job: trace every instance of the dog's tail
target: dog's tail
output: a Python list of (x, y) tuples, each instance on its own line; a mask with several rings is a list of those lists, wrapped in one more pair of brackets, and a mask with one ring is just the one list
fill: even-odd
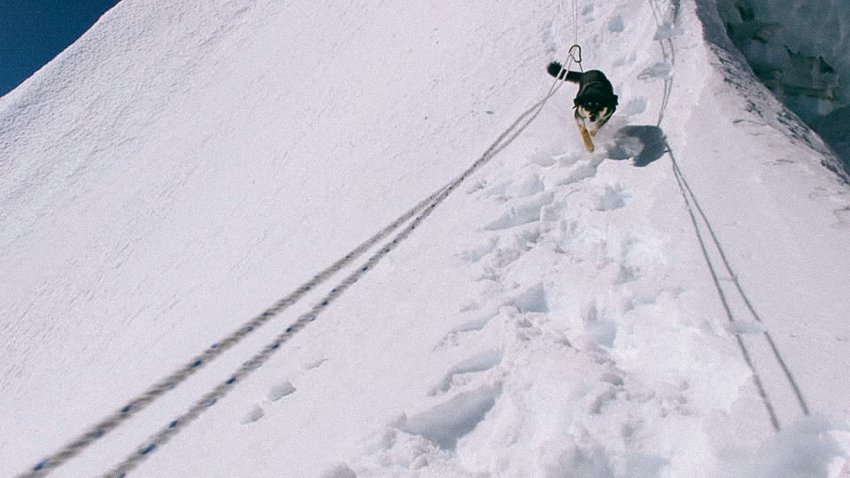
[(551, 62), (547, 68), (547, 72), (552, 76), (558, 79), (576, 83), (580, 82), (582, 74), (581, 72), (572, 71), (568, 71), (558, 62)]

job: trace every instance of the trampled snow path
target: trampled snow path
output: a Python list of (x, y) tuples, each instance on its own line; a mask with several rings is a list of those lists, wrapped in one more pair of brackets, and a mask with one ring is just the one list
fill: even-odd
[[(389, 426), (357, 471), (368, 476), (403, 470), (427, 470), (427, 476), (465, 475), (483, 470), (509, 475), (572, 476), (657, 476), (672, 471), (674, 476), (823, 476), (830, 451), (806, 449), (812, 442), (824, 444), (824, 423), (800, 419), (810, 413), (804, 397), (785, 360), (735, 275), (724, 278), (736, 287), (716, 283), (729, 323), (697, 324), (681, 320), (678, 300), (685, 291), (654, 274), (669, 260), (658, 234), (649, 227), (637, 234), (619, 225), (615, 215), (635, 215), (635, 194), (622, 187), (623, 170), (608, 180), (597, 178), (601, 156), (582, 162), (576, 153), (529, 159), (526, 171), (510, 174), (514, 179), (480, 187), (509, 209), (483, 229), (499, 232), (461, 256), (482, 267), (481, 280), (491, 283), (486, 295), (466, 308), (474, 310), (476, 318), (451, 331), (437, 348), (462, 347), (486, 350), (454, 365), (432, 392), (448, 393), (457, 386), (456, 396), (410, 417), (404, 415)], [(711, 471), (680, 462), (707, 438), (716, 440), (723, 434), (703, 436), (698, 409), (758, 408), (758, 401), (765, 405), (744, 428), (732, 424), (737, 440), (769, 440), (767, 427), (792, 426), (772, 448), (750, 463), (739, 455)], [(643, 165), (665, 155), (675, 161), (658, 129), (631, 126), (621, 128), (606, 156), (612, 159), (635, 158), (634, 164)], [(662, 124), (672, 86), (675, 46), (671, 40), (676, 13), (649, 2), (659, 23), (656, 35), (664, 58), (638, 77), (664, 80), (657, 124)], [(698, 240), (708, 243), (705, 253), (712, 274), (733, 273), (713, 227), (685, 182)], [(555, 269), (560, 277), (597, 277), (589, 287), (535, 281), (535, 272)], [(678, 368), (644, 358), (663, 342), (669, 358), (673, 349), (685, 353)], [(568, 339), (553, 312), (581, 318), (585, 333)], [(738, 385), (753, 379), (743, 400), (737, 387), (715, 382), (718, 376), (729, 378), (727, 367), (736, 371)], [(750, 374), (719, 339), (737, 341)], [(718, 368), (698, 366), (701, 357), (717, 358), (719, 348), (725, 358)], [(643, 140), (636, 148), (626, 133), (639, 131)], [(641, 331), (640, 319), (654, 321), (651, 334)], [(839, 459), (831, 473), (850, 473)], [(608, 24), (623, 28), (622, 18), (614, 17)], [(499, 305), (486, 311), (477, 310), (480, 303)], [(564, 258), (539, 253), (539, 249), (549, 249)], [(582, 298), (568, 305), (562, 299), (570, 296)], [(725, 417), (710, 420), (724, 428)], [(471, 433), (459, 448), (457, 440)], [(617, 342), (620, 333), (630, 338)]]
[[(850, 439), (847, 430), (847, 324), (841, 320), (850, 308), (840, 289), (848, 269), (847, 188), (821, 167), (816, 140), (738, 76), (729, 88), (721, 75), (735, 73), (734, 61), (709, 48), (701, 32), (713, 29), (708, 2), (580, 2), (587, 64), (610, 73), (621, 99), (621, 109), (599, 139), (599, 154), (585, 155), (575, 135), (567, 92), (553, 99), (535, 124), (439, 210), (406, 242), (251, 379), (141, 466), (139, 476), (478, 476), (844, 476)], [(76, 335), (63, 357), (84, 389), (54, 385), (68, 372), (46, 354), (64, 335), (54, 332), (37, 341), (19, 324), (6, 325), (25, 360), (4, 371), (2, 414), (17, 419), (2, 429), (2, 472), (17, 472), (48, 449), (218, 337), (229, 319), (262, 306), (276, 290), (310, 274), (380, 226), (456, 172), (493, 139), (491, 117), (508, 124), (539, 89), (547, 57), (562, 55), (570, 41), (569, 5), (490, 3), (451, 15), (429, 6), (325, 5), (328, 9), (246, 2), (230, 4), (221, 18), (189, 17), (211, 29), (224, 52), (192, 63), (215, 80), (240, 78), (226, 62), (293, 29), (287, 38), (307, 58), (345, 46), (349, 65), (372, 58), (376, 38), (384, 40), (380, 58), (423, 42), (452, 40), (451, 56), (423, 52), (385, 67), (411, 89), (432, 94), (426, 104), (393, 96), (404, 107), (389, 120), (376, 112), (373, 127), (356, 138), (335, 127), (311, 101), (293, 99), (291, 122), (264, 108), (277, 126), (286, 125), (321, 153), (348, 151), (356, 166), (316, 167), (313, 154), (293, 168), (266, 170), (252, 162), (198, 166), (165, 192), (198, 204), (216, 200), (218, 167), (231, 191), (257, 191), (251, 194), (225, 193), (264, 211), (236, 228), (212, 206), (201, 209), (219, 228), (209, 237), (201, 220), (184, 245), (175, 229), (162, 229), (168, 240), (109, 235), (128, 248), (183, 245), (183, 267), (162, 270), (183, 292), (165, 291), (167, 310), (114, 326), (55, 325)], [(64, 477), (105, 471), (266, 341), (260, 336), (195, 378), (59, 473)], [(666, 151), (668, 144), (720, 240), (740, 283), (764, 320), (745, 319), (729, 324), (708, 271)], [(806, 420), (762, 336), (774, 337), (815, 416)], [(360, 105), (393, 104), (357, 86), (373, 76), (355, 70), (332, 86)], [(251, 96), (285, 74), (268, 66), (241, 98), (219, 97), (236, 114), (244, 101), (261, 108), (266, 95)], [(782, 430), (777, 435), (736, 341), (746, 342)], [(345, 42), (328, 41), (285, 20), (294, 14), (307, 25), (333, 20)], [(27, 281), (45, 280), (42, 293), (63, 304), (75, 282), (56, 285), (35, 273)], [(122, 291), (141, 286), (119, 261), (109, 283)], [(427, 70), (435, 83), (454, 83), (450, 89), (420, 87), (404, 66)], [(87, 199), (85, 188), (111, 190), (94, 180), (61, 185)], [(6, 257), (25, 264), (27, 248), (12, 239)], [(334, 118), (355, 112), (332, 101), (320, 106)], [(197, 130), (185, 129), (181, 143), (191, 158)], [(186, 268), (205, 271), (193, 283), (174, 281)], [(434, 127), (409, 117), (412, 110), (444, 121)], [(72, 314), (97, 313), (71, 294)], [(400, 152), (410, 137), (417, 138), (415, 162)], [(824, 252), (807, 251), (807, 230), (814, 232)], [(46, 245), (18, 222), (10, 221), (30, 243)], [(228, 276), (198, 265), (205, 261), (232, 267)], [(742, 89), (752, 101), (750, 112), (738, 107)], [(435, 110), (434, 91), (453, 100)], [(247, 145), (253, 129), (228, 138)], [(49, 238), (51, 229), (37, 218), (35, 230)], [(742, 316), (747, 306), (734, 298), (729, 307)], [(290, 144), (286, 154), (296, 161), (304, 152)], [(719, 267), (723, 290), (735, 288)], [(30, 314), (22, 299), (8, 308)], [(295, 178), (311, 187), (287, 191)], [(465, 104), (469, 91), (490, 92)], [(375, 141), (386, 155), (367, 154)], [(493, 63), (512, 70), (493, 76)], [(280, 285), (276, 268), (290, 268)], [(474, 116), (463, 108), (491, 108)], [(721, 258), (712, 249), (708, 256), (717, 267)], [(419, 136), (392, 133), (394, 126)], [(263, 121), (250, 123), (267, 135)], [(199, 105), (211, 90), (197, 92)], [(119, 361), (107, 367), (98, 356)], [(184, 321), (204, 317), (204, 326)], [(192, 38), (215, 52), (216, 45)], [(306, 114), (310, 126), (297, 130)], [(504, 26), (505, 14), (518, 23)]]
[[(452, 331), (440, 345), (461, 346), (465, 335), (484, 330), (495, 319), (500, 325), (494, 350), (466, 359), (453, 366), (435, 389), (447, 393), (452, 383), (469, 390), (412, 417), (404, 416), (392, 424), (367, 462), (366, 469), (380, 475), (389, 466), (396, 470), (427, 469), (432, 475), (467, 474), (484, 468), (513, 475), (534, 471), (545, 476), (573, 474), (581, 476), (656, 476), (670, 466), (676, 476), (696, 476), (706, 472), (699, 466), (689, 469), (658, 450), (668, 450), (672, 443), (638, 441), (648, 416), (665, 417), (667, 426), (680, 426), (693, 414), (691, 382), (708, 384), (721, 370), (678, 370), (676, 387), (666, 383), (665, 392), (625, 383), (623, 370), (635, 369), (637, 365), (619, 353), (605, 353), (615, 345), (619, 325), (645, 309), (653, 309), (653, 318), (678, 312), (661, 306), (682, 294), (682, 288), (649, 287), (636, 305), (631, 283), (661, 280), (647, 275), (666, 259), (659, 238), (586, 231), (585, 225), (611, 222), (597, 216), (626, 207), (632, 196), (616, 181), (594, 181), (601, 158), (573, 167), (565, 179), (554, 179), (535, 170), (521, 180), (493, 185), (493, 194), (510, 206), (508, 211), (483, 228), (492, 231), (511, 230), (506, 248), (504, 236), (494, 237), (463, 255), (473, 262), (484, 262), (482, 279), (516, 287), (533, 279), (533, 273), (523, 272), (522, 261), (533, 271), (560, 267), (557, 260), (542, 266), (524, 255), (539, 247), (552, 249), (581, 263), (591, 258), (599, 276), (608, 276), (607, 283), (597, 284), (577, 295), (586, 297), (606, 291), (604, 308), (597, 297), (588, 300), (571, 315), (582, 317), (587, 334), (576, 348), (564, 335), (548, 331), (551, 297), (575, 296), (575, 291), (560, 291), (557, 284), (538, 283), (508, 299), (504, 290), (479, 302), (502, 304), (497, 310), (491, 310)], [(713, 275), (728, 273), (734, 288), (715, 283), (729, 321), (726, 338), (734, 337), (752, 374), (751, 406), (760, 401), (766, 406), (759, 415), (779, 432), (780, 419), (804, 440), (823, 440), (821, 425), (799, 420), (810, 413), (803, 395), (786, 362), (726, 259), (724, 249), (687, 182), (682, 193), (689, 192), (694, 222), (699, 241), (709, 242), (706, 259)], [(793, 455), (765, 464), (731, 463), (720, 466), (720, 473), (800, 476), (825, 472), (826, 452), (794, 457), (796, 444), (785, 436), (784, 448), (772, 453)], [(615, 159), (634, 156), (638, 166), (656, 159), (665, 152), (663, 134), (649, 126), (641, 128), (623, 127), (607, 157)], [(671, 91), (675, 49), (671, 37), (677, 12), (660, 10), (655, 2), (649, 2), (659, 23), (656, 33), (664, 58), (637, 78), (662, 77), (664, 88), (658, 116), (661, 125)], [(537, 414), (553, 419), (548, 405), (576, 397), (577, 388), (583, 407), (557, 422), (562, 428), (522, 426), (544, 420), (530, 419), (528, 394), (547, 404)], [(530, 381), (517, 380), (514, 371), (531, 369), (527, 360), (542, 348), (554, 356), (562, 355), (562, 361), (543, 365), (545, 372)], [(599, 426), (589, 425), (577, 416), (602, 414), (609, 401), (617, 411)], [(709, 409), (723, 409), (742, 399), (734, 389), (725, 388), (730, 395), (716, 397)], [(563, 154), (532, 163), (532, 167), (573, 165), (575, 158)], [(597, 256), (561, 246), (590, 236)], [(561, 219), (568, 204), (597, 214), (572, 221)], [(686, 456), (700, 437), (677, 437), (676, 456)], [(715, 355), (715, 351), (687, 342), (690, 362), (701, 355)], [(631, 142), (624, 133), (642, 131), (643, 142), (628, 155)], [(567, 348), (596, 361), (576, 367), (576, 357), (561, 349)], [(637, 350), (651, 350), (655, 337), (631, 344)], [(484, 423), (459, 451), (457, 440), (474, 431), (478, 422)], [(558, 202), (546, 183), (565, 187)], [(552, 370), (574, 371), (563, 380), (553, 380)], [(505, 388), (522, 391), (497, 401)], [(754, 430), (738, 429), (732, 434), (741, 439)], [(622, 28), (622, 18), (614, 17), (609, 24)], [(695, 396), (710, 396), (709, 390), (700, 390)], [(583, 181), (580, 190), (566, 187)], [(754, 419), (748, 426), (762, 429)], [(521, 365), (509, 362), (516, 355)], [(628, 453), (617, 450), (621, 442)], [(595, 273), (575, 274), (585, 278)]]

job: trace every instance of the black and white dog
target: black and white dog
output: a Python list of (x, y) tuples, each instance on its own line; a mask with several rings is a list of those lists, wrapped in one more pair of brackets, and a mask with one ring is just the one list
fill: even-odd
[(574, 101), (575, 118), (586, 147), (590, 152), (594, 149), (591, 139), (610, 118), (615, 111), (618, 104), (618, 97), (614, 94), (612, 85), (605, 75), (599, 70), (589, 70), (585, 72), (569, 71), (565, 70), (559, 62), (553, 62), (548, 65), (547, 71), (550, 75), (560, 80), (564, 80), (569, 82), (578, 83), (579, 89)]

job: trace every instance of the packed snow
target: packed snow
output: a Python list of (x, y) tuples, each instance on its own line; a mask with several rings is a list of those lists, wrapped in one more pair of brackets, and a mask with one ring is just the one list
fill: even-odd
[[(421, 208), (400, 239), (387, 238), (256, 331), (54, 471), (49, 476), (90, 476), (108, 472), (129, 456), (141, 456), (130, 476), (309, 476), (339, 478), (384, 476), (767, 477), (850, 477), (850, 299), (850, 192), (847, 174), (829, 148), (759, 82), (730, 40), (717, 4), (709, 0), (472, 1), (447, 7), (437, 2), (218, 0), (179, 2), (124, 0), (56, 59), (0, 102), (0, 476), (21, 475), (294, 290), (427, 198), (446, 196), (435, 208)], [(612, 81), (621, 105), (586, 153), (572, 118), (572, 84), (563, 84), (518, 136), (506, 135), (553, 87), (545, 65), (565, 59), (576, 38), (583, 46), (582, 68), (603, 70)], [(185, 426), (174, 421), (300, 317), (327, 300), (328, 305), (257, 368)], [(162, 446), (150, 447), (148, 438), (176, 424), (180, 432)], [(442, 189), (480, 159), (483, 165), (451, 191)]]

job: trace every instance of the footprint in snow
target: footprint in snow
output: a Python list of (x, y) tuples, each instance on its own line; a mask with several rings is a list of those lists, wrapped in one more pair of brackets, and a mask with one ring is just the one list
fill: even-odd
[(672, 74), (672, 67), (669, 63), (658, 62), (649, 67), (645, 69), (639, 74), (637, 78), (641, 80), (645, 80), (657, 78), (669, 78)]
[(541, 193), (533, 197), (518, 201), (511, 205), (510, 209), (494, 221), (483, 228), (490, 231), (508, 229), (539, 221), (541, 217), (541, 208), (552, 203), (555, 196), (551, 193)]
[(525, 291), (511, 301), (511, 304), (515, 306), (520, 313), (549, 313), (549, 307), (545, 287), (540, 282)]
[(434, 348), (435, 351), (443, 349), (450, 346), (459, 346), (460, 337), (465, 334), (479, 331), (485, 328), (487, 325), (496, 314), (495, 312), (485, 316), (471, 320), (451, 329), (438, 343)]
[(557, 162), (560, 167), (568, 167), (573, 165), (577, 163), (583, 156), (581, 152), (575, 151), (571, 151), (556, 155), (552, 156), (552, 159)]
[[(288, 381), (284, 381), (272, 386), (267, 392), (266, 397), (271, 403), (279, 400), (285, 396), (289, 395), (295, 392), (295, 387)], [(263, 408), (259, 405), (254, 405), (251, 409), (242, 416), (240, 420), (241, 424), (246, 425), (260, 420), (265, 414)]]
[(609, 348), (613, 347), (618, 331), (617, 324), (608, 318), (605, 310), (600, 308), (597, 304), (596, 300), (591, 300), (586, 306), (582, 314), (582, 320), (587, 337), (595, 343)]
[(501, 386), (485, 386), (474, 391), (459, 394), (447, 401), (421, 413), (404, 419), (397, 425), (398, 429), (406, 433), (420, 436), (428, 440), (441, 449), (446, 450), (454, 450), (458, 441), (474, 430), (492, 408), (501, 392)]
[(240, 424), (246, 425), (257, 421), (261, 419), (264, 415), (264, 410), (258, 405), (256, 405), (248, 411), (240, 420)]
[(599, 166), (604, 158), (600, 157), (594, 157), (590, 161), (575, 168), (566, 179), (559, 181), (556, 185), (563, 186), (583, 181), (583, 180), (595, 177)]
[(502, 352), (493, 350), (475, 355), (464, 360), (451, 367), (439, 384), (432, 388), (428, 395), (432, 396), (446, 393), (456, 386), (469, 379), (469, 375), (474, 373), (487, 371), (500, 364), (502, 360)]
[(531, 196), (543, 192), (545, 189), (545, 184), (539, 175), (535, 173), (531, 173), (509, 185), (505, 194), (512, 198), (522, 198)]
[(618, 209), (625, 207), (628, 196), (619, 184), (612, 185), (605, 185), (605, 191), (597, 195), (596, 200), (595, 209), (598, 211), (608, 211)]
[(460, 253), (459, 257), (465, 261), (473, 263), (478, 262), (484, 257), (494, 251), (499, 242), (499, 238), (495, 236), (491, 236), (487, 241), (487, 242), (476, 247), (468, 249)]
[(324, 364), (327, 360), (326, 358), (321, 358), (315, 360), (309, 361), (305, 363), (304, 362), (303, 368), (306, 370), (312, 370), (317, 368)]
[(295, 392), (296, 390), (292, 383), (288, 381), (284, 381), (274, 385), (268, 390), (266, 398), (270, 401), (274, 402), (282, 398)]
[(622, 16), (616, 15), (609, 18), (607, 24), (608, 31), (614, 33), (621, 33), (625, 30), (625, 25)]
[(330, 468), (324, 471), (319, 477), (322, 478), (356, 478), (357, 474), (349, 467), (346, 464), (340, 463), (334, 465)]

